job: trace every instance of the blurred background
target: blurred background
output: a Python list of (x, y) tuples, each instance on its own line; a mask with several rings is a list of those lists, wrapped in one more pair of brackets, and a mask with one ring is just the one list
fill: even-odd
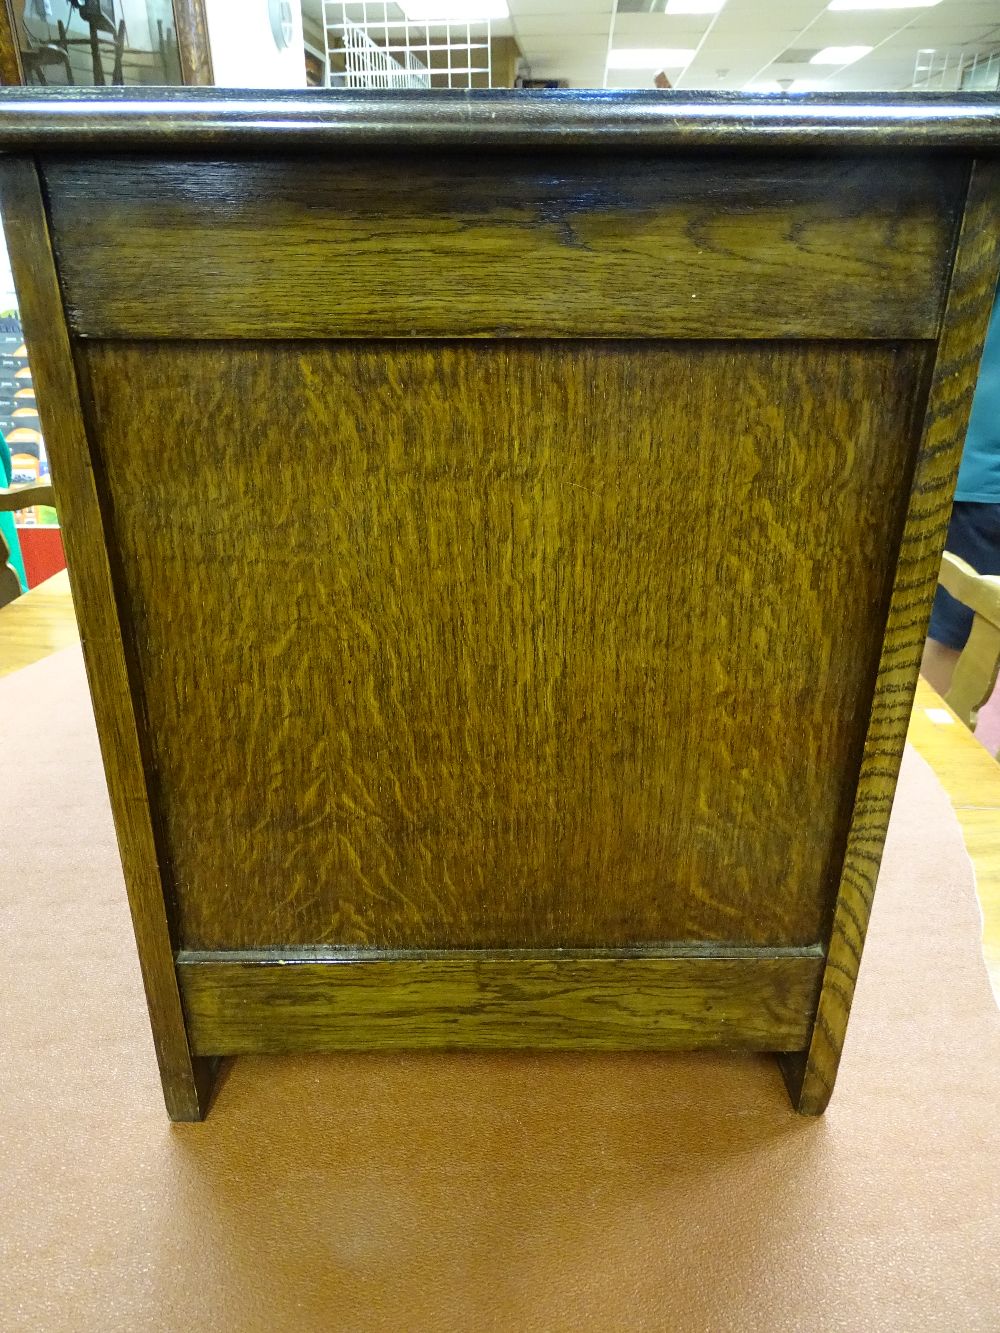
[(3, 81), (42, 84), (141, 84), (216, 83), (224, 86), (378, 88), (497, 87), (640, 88), (663, 87), (764, 92), (888, 90), (997, 90), (1000, 85), (1000, 0), (398, 0), (172, 0), (0, 0), (6, 11)]

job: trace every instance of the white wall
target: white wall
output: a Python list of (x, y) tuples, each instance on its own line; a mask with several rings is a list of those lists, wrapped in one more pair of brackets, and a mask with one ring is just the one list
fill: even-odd
[(280, 52), (272, 36), (268, 0), (205, 0), (210, 46), (216, 85), (230, 87), (288, 88), (305, 86), (301, 6), (299, 0), (291, 0), (293, 28), (291, 44)]
[(17, 301), (5, 241), (0, 233), (0, 313), (17, 308)]

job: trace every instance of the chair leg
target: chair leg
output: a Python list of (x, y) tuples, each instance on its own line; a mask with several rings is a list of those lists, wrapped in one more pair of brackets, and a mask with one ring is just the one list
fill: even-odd
[(950, 687), (945, 697), (947, 703), (968, 727), (975, 728), (978, 710), (990, 697), (995, 686), (1000, 668), (1000, 627), (976, 613), (969, 637), (955, 667)]

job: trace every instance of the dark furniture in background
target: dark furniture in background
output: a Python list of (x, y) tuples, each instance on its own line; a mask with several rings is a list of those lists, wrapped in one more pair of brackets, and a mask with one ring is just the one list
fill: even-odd
[(545, 94), (208, 95), (130, 112), (130, 99), (6, 96), (0, 110), (2, 203), (62, 521), (168, 1109), (179, 1120), (204, 1114), (215, 1058), (231, 1053), (380, 1047), (744, 1048), (778, 1052), (797, 1108), (821, 1112), (832, 1089), (853, 993), (998, 261), (1000, 113), (996, 99), (817, 99)]

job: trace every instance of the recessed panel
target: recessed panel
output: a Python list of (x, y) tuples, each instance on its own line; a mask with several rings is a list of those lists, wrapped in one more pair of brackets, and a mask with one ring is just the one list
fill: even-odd
[(682, 942), (805, 945), (822, 940), (840, 867), (912, 463), (914, 415), (928, 355), (922, 346), (864, 344), (643, 343), (90, 344), (81, 351), (117, 565), (132, 611), (161, 824), (183, 947), (557, 948)]

